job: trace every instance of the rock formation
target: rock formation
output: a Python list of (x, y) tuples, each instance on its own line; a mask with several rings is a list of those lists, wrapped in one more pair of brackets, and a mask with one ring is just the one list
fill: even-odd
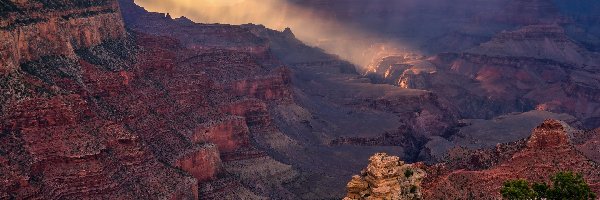
[[(7, 5), (11, 8), (10, 12), (2, 12), (0, 44), (3, 44), (1, 70), (2, 76), (0, 90), (9, 92), (1, 97), (0, 116), (0, 143), (1, 171), (0, 198), (28, 198), (65, 199), (88, 198), (127, 199), (141, 198), (154, 199), (197, 199), (203, 192), (201, 183), (215, 181), (229, 173), (231, 162), (246, 160), (257, 166), (262, 162), (258, 159), (270, 159), (267, 154), (251, 145), (248, 124), (268, 126), (270, 121), (265, 101), (290, 101), (286, 69), (258, 70), (266, 56), (243, 48), (208, 52), (196, 47), (184, 47), (175, 39), (125, 31), (117, 1), (2, 1), (2, 9)], [(222, 78), (246, 67), (250, 73)], [(241, 103), (253, 98), (259, 98), (249, 104)], [(291, 177), (281, 176), (283, 182)], [(259, 174), (269, 170), (263, 167)], [(256, 38), (249, 33), (246, 38)], [(279, 163), (273, 159), (271, 165)]]
[[(498, 144), (495, 148), (475, 150), (468, 150), (461, 153), (457, 151), (451, 152), (452, 157), (445, 162), (432, 165), (398, 163), (398, 158), (384, 154), (377, 154), (371, 157), (369, 166), (360, 175), (354, 176), (347, 186), (348, 192), (346, 199), (404, 199), (405, 190), (401, 189), (408, 184), (418, 185), (419, 198), (428, 199), (467, 199), (471, 198), (482, 199), (500, 199), (500, 189), (504, 181), (512, 179), (526, 179), (532, 181), (549, 182), (548, 176), (560, 171), (572, 171), (582, 174), (594, 192), (600, 191), (600, 165), (586, 156), (595, 156), (596, 154), (583, 153), (578, 149), (587, 149), (586, 145), (578, 146), (574, 145), (599, 135), (593, 131), (589, 132), (579, 131), (558, 120), (546, 120), (533, 130), (531, 135), (528, 139), (510, 143)], [(414, 171), (417, 179), (410, 179), (406, 182), (396, 180), (406, 180), (397, 170), (402, 168)]]
[[(548, 182), (547, 177), (559, 171), (572, 171), (582, 174), (594, 192), (600, 191), (600, 182), (599, 165), (582, 154), (573, 144), (573, 129), (564, 123), (556, 120), (547, 120), (534, 129), (529, 139), (509, 144), (498, 145), (492, 154), (481, 152), (456, 159), (451, 162), (435, 165), (427, 169), (428, 176), (423, 182), (423, 194), (425, 199), (450, 198), (458, 198), (463, 199), (467, 198), (490, 199), (500, 198), (500, 189), (504, 181), (511, 179), (526, 179), (532, 181), (539, 181)], [(475, 163), (482, 163), (479, 168)]]
[[(536, 100), (540, 109), (568, 111), (594, 124), (597, 94), (592, 71), (570, 68), (562, 63), (530, 58), (518, 59), (467, 54), (443, 54), (426, 62), (410, 60), (408, 64), (389, 67), (384, 74), (404, 88), (372, 83), (357, 73), (353, 65), (321, 50), (305, 45), (288, 29), (282, 32), (251, 24), (243, 25), (197, 24), (186, 18), (172, 19), (170, 15), (148, 12), (130, 0), (54, 1), (0, 0), (0, 172), (0, 199), (293, 199), (342, 198), (344, 181), (339, 177), (346, 177), (362, 168), (362, 160), (376, 152), (386, 151), (401, 155), (407, 160), (416, 160), (425, 143), (433, 137), (451, 137), (460, 114), (478, 110), (494, 114), (514, 110), (514, 105), (503, 106), (507, 102), (527, 107), (534, 105), (511, 96), (492, 104), (485, 104), (487, 97), (517, 88), (520, 95)], [(374, 198), (412, 199), (438, 195), (434, 185), (428, 189), (418, 184), (431, 173), (437, 177), (455, 177), (446, 170), (473, 162), (477, 171), (510, 159), (499, 153), (488, 156), (486, 150), (469, 160), (431, 169), (418, 164), (405, 164), (397, 158), (379, 154), (371, 158), (372, 164), (351, 182), (349, 199)], [(420, 90), (447, 83), (439, 79), (442, 72), (458, 78), (456, 84), (468, 83), (471, 74), (481, 74), (476, 78), (485, 88), (469, 88), (447, 96), (443, 93)], [(561, 144), (557, 154), (569, 152), (563, 138), (548, 141), (543, 133), (529, 144), (519, 143), (518, 147), (526, 146), (541, 157), (548, 155), (534, 149)], [(516, 68), (524, 65), (531, 66), (542, 75), (540, 80)], [(593, 156), (593, 142), (589, 141), (573, 143)], [(565, 91), (547, 99), (538, 93), (545, 89)], [(521, 82), (506, 86), (500, 80), (514, 76)], [(456, 105), (446, 99), (472, 93)], [(504, 145), (497, 152), (518, 152), (511, 145)], [(578, 97), (585, 106), (569, 106)], [(539, 130), (554, 130), (557, 125), (547, 125)], [(587, 172), (589, 166), (584, 161), (580, 171)], [(512, 71), (505, 77), (498, 76), (502, 70)], [(530, 89), (536, 83), (550, 86)], [(564, 155), (580, 162), (576, 154)], [(482, 104), (469, 107), (473, 100)], [(420, 168), (430, 170), (427, 176)], [(493, 104), (489, 110), (480, 109)]]
[(558, 114), (545, 111), (530, 111), (523, 113), (512, 113), (487, 120), (483, 119), (464, 119), (460, 121), (455, 133), (451, 136), (447, 137), (434, 137), (423, 146), (425, 146), (421, 153), (420, 157), (430, 163), (444, 161), (448, 155), (449, 151), (456, 150), (455, 147), (459, 147), (470, 150), (491, 148), (496, 147), (497, 144), (514, 142), (530, 136), (532, 130), (540, 124), (546, 119), (555, 119), (560, 120), (577, 127), (581, 127), (581, 123), (574, 117), (567, 114)]
[(15, 71), (21, 62), (37, 60), (44, 56), (52, 56), (61, 55), (73, 57), (76, 49), (90, 47), (111, 39), (123, 38), (125, 34), (124, 24), (121, 19), (118, 3), (114, 1), (97, 0), (81, 2), (66, 0), (58, 1), (2, 1), (3, 5), (10, 9), (3, 11), (0, 20), (0, 36), (3, 40), (0, 44), (0, 57), (4, 58), (0, 62), (0, 71)]
[(370, 162), (366, 169), (363, 170), (360, 175), (353, 176), (351, 181), (347, 185), (348, 193), (344, 200), (356, 200), (365, 199), (369, 200), (386, 199), (395, 200), (422, 199), (421, 189), (421, 181), (426, 175), (424, 171), (418, 167), (420, 164), (406, 164), (395, 156), (389, 156), (385, 153), (377, 153), (369, 159)]
[[(378, 72), (366, 74), (373, 82), (390, 84), (405, 88), (429, 90), (441, 98), (447, 99), (449, 107), (457, 108), (460, 118), (480, 118), (487, 119), (513, 112), (524, 112), (536, 110), (570, 114), (580, 120), (586, 128), (594, 128), (600, 125), (597, 116), (598, 73), (597, 66), (560, 62), (563, 58), (554, 57), (548, 53), (540, 53), (542, 57), (547, 56), (553, 58), (536, 58), (537, 56), (528, 57), (523, 53), (513, 53), (509, 55), (485, 54), (485, 50), (474, 50), (473, 53), (443, 53), (423, 60), (399, 60), (390, 66), (403, 65), (399, 68), (388, 68), (390, 76), (379, 73), (381, 69), (386, 69), (387, 64), (383, 61), (372, 69)], [(542, 33), (552, 35), (552, 33), (542, 31), (532, 35), (522, 36), (522, 41), (544, 43), (545, 39)], [(511, 51), (520, 51), (515, 46), (503, 42), (499, 42), (494, 44)], [(552, 91), (553, 95), (544, 95), (548, 91)], [(593, 58), (598, 56), (584, 56), (588, 58)], [(547, 47), (549, 49), (567, 49)], [(581, 61), (586, 59), (572, 58)], [(575, 105), (586, 105), (581, 108)], [(490, 50), (497, 53), (502, 51)], [(559, 37), (566, 37), (564, 33)], [(567, 55), (563, 53), (555, 53), (561, 55)], [(526, 43), (522, 46), (531, 46)]]

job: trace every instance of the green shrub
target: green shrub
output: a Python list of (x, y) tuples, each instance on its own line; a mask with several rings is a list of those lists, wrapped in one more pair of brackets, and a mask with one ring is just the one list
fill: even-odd
[(410, 178), (414, 173), (412, 170), (408, 169), (404, 172), (404, 174), (406, 178)]
[(504, 183), (504, 185), (500, 192), (505, 199), (514, 200), (533, 200), (538, 199), (561, 200), (569, 199), (570, 200), (592, 200), (596, 199), (596, 194), (593, 192), (580, 174), (575, 174), (572, 172), (560, 172), (551, 177), (552, 184), (550, 187), (545, 183), (533, 183), (531, 187), (529, 183), (525, 180), (520, 179), (518, 180), (510, 180)]
[(565, 199), (588, 200), (592, 200), (596, 199), (596, 195), (591, 190), (589, 186), (580, 174), (575, 174), (571, 172), (560, 172), (551, 178), (553, 184), (552, 188), (548, 190), (547, 195), (547, 199)]
[(417, 191), (417, 186), (415, 185), (411, 185), (410, 190), (409, 192), (412, 193), (416, 193)]
[(516, 180), (512, 180), (505, 182), (503, 188), (501, 189), (501, 193), (503, 197), (503, 198), (513, 200), (524, 200), (533, 199), (536, 197), (536, 193), (529, 187), (529, 183), (526, 180), (520, 179)]
[(547, 193), (549, 189), (549, 186), (545, 183), (533, 183), (532, 188), (533, 190), (536, 194), (538, 198), (547, 198)]

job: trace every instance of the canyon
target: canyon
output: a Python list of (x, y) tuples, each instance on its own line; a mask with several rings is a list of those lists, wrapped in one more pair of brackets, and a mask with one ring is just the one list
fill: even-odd
[[(418, 137), (438, 134), (437, 129), (448, 129), (454, 124), (454, 114), (433, 93), (417, 90), (400, 90), (396, 87), (370, 84), (357, 73), (351, 64), (304, 44), (293, 37), (293, 33), (273, 31), (258, 25), (211, 25), (197, 24), (183, 18), (173, 19), (164, 14), (147, 12), (130, 1), (101, 1), (79, 4), (73, 1), (62, 1), (55, 4), (43, 1), (2, 2), (10, 7), (2, 34), (15, 36), (3, 38), (3, 55), (2, 102), (2, 198), (155, 198), (194, 199), (198, 198), (231, 199), (250, 197), (257, 198), (303, 198), (340, 197), (344, 191), (332, 192), (344, 185), (339, 179), (361, 167), (362, 160), (356, 158), (355, 152), (366, 158), (377, 151), (388, 150), (409, 155), (418, 150)], [(357, 137), (376, 138), (384, 136), (396, 139), (383, 145), (382, 141), (367, 145), (348, 145), (340, 139)], [(414, 132), (416, 136), (405, 138), (407, 132)], [(373, 123), (354, 124), (366, 119)], [(312, 188), (307, 185), (318, 185), (327, 187)], [(372, 133), (377, 127), (385, 130)], [(363, 93), (359, 96), (348, 96), (354, 93)]]
[[(573, 128), (563, 122), (556, 120), (546, 120), (536, 127), (528, 138), (509, 143), (497, 144), (495, 148), (474, 150), (453, 150), (448, 161), (432, 165), (425, 165), (421, 163), (411, 164), (412, 171), (420, 171), (418, 177), (425, 178), (408, 181), (400, 180), (406, 178), (395, 176), (378, 176), (366, 179), (370, 182), (360, 186), (363, 190), (373, 192), (380, 191), (381, 182), (385, 182), (389, 185), (386, 189), (391, 193), (382, 198), (387, 199), (415, 199), (410, 193), (402, 192), (396, 192), (407, 186), (397, 185), (406, 181), (409, 185), (417, 185), (413, 191), (424, 199), (501, 199), (500, 190), (504, 181), (515, 179), (523, 179), (535, 181), (549, 182), (545, 175), (565, 170), (571, 170), (582, 175), (594, 192), (600, 191), (599, 179), (600, 177), (598, 160), (589, 160), (589, 154), (585, 154), (577, 144), (586, 133)], [(348, 195), (345, 199), (381, 199), (382, 197), (369, 195), (369, 192), (354, 193), (359, 178), (354, 177), (348, 184)], [(377, 159), (372, 159), (368, 169), (381, 165)], [(389, 160), (398, 164), (398, 159), (382, 159)], [(385, 173), (394, 170), (381, 170)], [(369, 171), (367, 175), (377, 174)]]
[[(378, 35), (408, 38), (427, 55), (414, 52), (383, 52), (364, 68), (297, 39), (294, 29), (274, 30), (258, 24), (229, 25), (197, 23), (185, 17), (173, 18), (170, 14), (148, 11), (131, 0), (54, 1), (40, 0), (0, 0), (0, 199), (337, 199), (390, 198), (394, 199), (497, 198), (502, 181), (515, 178), (545, 181), (542, 175), (561, 170), (581, 172), (596, 193), (600, 192), (599, 146), (600, 136), (600, 69), (593, 28), (573, 34), (573, 26), (594, 23), (595, 15), (563, 15), (565, 9), (547, 1), (510, 0), (507, 13), (495, 12), (482, 19), (453, 13), (460, 18), (446, 19), (453, 28), (435, 36), (429, 28), (446, 26), (429, 25), (410, 33), (403, 31), (414, 22), (399, 20), (411, 15), (432, 17), (445, 3), (426, 8), (426, 12), (414, 14), (425, 5), (416, 3), (399, 6), (367, 6), (357, 1), (342, 6), (334, 1), (289, 1), (300, 6), (316, 9), (318, 15), (338, 21), (355, 20), (356, 26), (381, 31)], [(467, 30), (461, 19), (480, 19), (481, 23), (494, 22), (490, 27), (460, 32), (454, 29)], [(452, 8), (472, 10), (477, 17), (503, 0), (463, 8), (458, 3)], [(382, 30), (381, 19), (402, 21), (398, 27)], [(399, 14), (394, 9), (405, 9), (411, 12)], [(385, 0), (378, 5), (397, 5)], [(476, 183), (487, 182), (479, 188)]]

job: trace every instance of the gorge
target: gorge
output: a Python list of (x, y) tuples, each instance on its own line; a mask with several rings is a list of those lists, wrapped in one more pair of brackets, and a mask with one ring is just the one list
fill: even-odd
[[(201, 18), (151, 11), (141, 6), (153, 1), (113, 0), (0, 0), (0, 199), (364, 199), (368, 198), (415, 199), (497, 199), (503, 181), (516, 178), (543, 181), (546, 173), (568, 170), (582, 174), (594, 192), (600, 193), (600, 130), (600, 66), (599, 39), (600, 15), (594, 12), (574, 12), (579, 6), (556, 0), (498, 0), (468, 4), (471, 0), (464, 0), (451, 6), (445, 1), (431, 0), (426, 3), (411, 0), (366, 2), (350, 0), (320, 1), (286, 1), (289, 17), (300, 11), (313, 17), (271, 29), (272, 23), (214, 24)], [(324, 20), (311, 28), (293, 27), (310, 20)], [(598, 3), (586, 0), (578, 4), (598, 11)], [(336, 32), (307, 30), (333, 24)], [(347, 28), (363, 30), (358, 34), (343, 35)], [(415, 26), (421, 19), (430, 19), (431, 24)], [(221, 5), (226, 8), (244, 1)], [(493, 10), (502, 3), (501, 11)]]

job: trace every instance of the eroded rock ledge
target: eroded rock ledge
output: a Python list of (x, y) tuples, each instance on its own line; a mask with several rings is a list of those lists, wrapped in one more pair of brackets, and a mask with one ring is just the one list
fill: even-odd
[(422, 199), (421, 188), (421, 181), (426, 175), (424, 171), (419, 167), (420, 163), (414, 164), (406, 164), (396, 156), (390, 156), (385, 153), (378, 153), (369, 158), (370, 163), (366, 169), (362, 170), (360, 175), (353, 176), (351, 181), (347, 185), (348, 193), (344, 200), (363, 200), (388, 199), (393, 200), (416, 199)]

